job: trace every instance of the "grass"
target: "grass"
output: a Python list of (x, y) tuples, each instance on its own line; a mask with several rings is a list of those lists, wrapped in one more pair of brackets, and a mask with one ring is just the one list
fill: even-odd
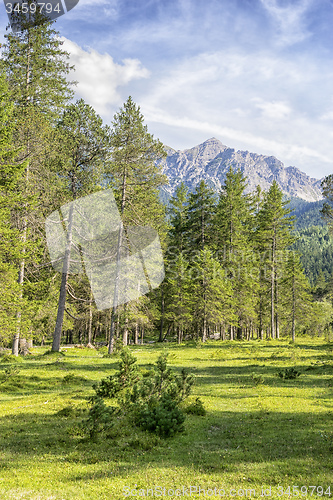
[[(192, 400), (199, 396), (207, 411), (206, 416), (187, 415), (185, 433), (165, 440), (133, 428), (120, 429), (108, 438), (94, 442), (83, 439), (76, 432), (76, 426), (87, 412), (87, 400), (93, 393), (93, 383), (114, 372), (117, 366), (117, 358), (104, 358), (101, 352), (90, 349), (67, 349), (61, 354), (43, 354), (47, 349), (37, 348), (19, 363), (12, 360), (0, 363), (0, 499), (70, 500), (74, 499), (111, 500), (134, 496), (127, 487), (147, 495), (147, 488), (165, 487), (165, 498), (176, 498), (190, 492), (190, 485), (207, 490), (218, 488), (211, 498), (220, 498), (218, 491), (223, 488), (226, 499), (236, 495), (250, 498), (258, 497), (271, 486), (271, 498), (289, 498), (287, 486), (301, 487), (322, 486), (325, 490), (306, 491), (303, 487), (304, 498), (329, 498), (328, 486), (333, 497), (333, 416), (332, 403), (333, 381), (333, 345), (322, 340), (305, 338), (292, 345), (285, 341), (253, 342), (210, 341), (203, 345), (168, 345), (170, 363), (174, 369), (189, 368), (196, 376)], [(141, 366), (148, 367), (155, 362), (165, 345), (131, 346)], [(281, 379), (276, 373), (294, 365), (301, 374), (296, 380)], [(184, 487), (188, 490), (172, 495), (172, 489)], [(204, 498), (203, 491), (200, 496), (192, 491), (191, 498)]]

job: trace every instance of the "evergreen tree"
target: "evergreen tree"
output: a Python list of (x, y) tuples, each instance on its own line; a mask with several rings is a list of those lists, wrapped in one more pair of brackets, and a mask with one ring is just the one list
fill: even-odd
[[(119, 270), (121, 251), (127, 238), (126, 233), (126, 226), (143, 226), (149, 224), (157, 230), (162, 237), (165, 232), (165, 214), (158, 197), (158, 188), (167, 183), (167, 179), (156, 165), (156, 161), (166, 156), (162, 143), (149, 133), (139, 106), (134, 103), (130, 96), (125, 104), (115, 116), (112, 124), (111, 143), (111, 149), (112, 153), (108, 171), (109, 185), (114, 188), (119, 205), (122, 223), (119, 231), (117, 249), (117, 268)], [(112, 353), (118, 298), (118, 278), (116, 282), (112, 311), (110, 333), (109, 352)], [(123, 342), (127, 344), (127, 331), (124, 329)]]
[(292, 224), (293, 218), (289, 216), (290, 211), (286, 206), (289, 202), (283, 202), (283, 193), (275, 180), (267, 193), (265, 193), (263, 204), (257, 216), (257, 224), (256, 241), (261, 253), (261, 264), (267, 271), (267, 280), (270, 290), (270, 330), (272, 339), (279, 338), (279, 286), (281, 278), (280, 274), (285, 258), (287, 248), (293, 243), (294, 239), (291, 233), (293, 226)]
[(206, 342), (209, 326), (215, 327), (225, 322), (234, 320), (230, 307), (230, 303), (232, 295), (232, 290), (230, 285), (230, 281), (226, 279), (225, 273), (218, 261), (214, 258), (211, 250), (207, 247), (200, 251), (191, 270), (192, 286), (191, 295), (193, 304), (192, 308), (197, 324), (197, 330), (201, 332), (202, 341)]
[(233, 304), (238, 316), (236, 325), (230, 324), (230, 338), (234, 340), (234, 326), (237, 326), (237, 338), (242, 338), (243, 330), (249, 327), (254, 322), (257, 290), (257, 265), (251, 241), (251, 229), (253, 209), (250, 196), (244, 193), (247, 183), (241, 171), (234, 172), (231, 167), (228, 172), (223, 186), (222, 186), (216, 211), (215, 224), (215, 234), (217, 254), (227, 274), (233, 289)]
[[(109, 155), (110, 140), (108, 127), (103, 126), (102, 120), (96, 113), (92, 107), (88, 105), (82, 99), (66, 108), (61, 119), (58, 124), (56, 130), (58, 148), (52, 165), (58, 178), (62, 179), (64, 197), (62, 201), (72, 201), (82, 196), (90, 194), (101, 189), (105, 167), (104, 167)], [(65, 309), (68, 276), (70, 269), (73, 242), (72, 240), (75, 223), (74, 207), (71, 203), (68, 213), (66, 251), (64, 256), (57, 317), (53, 340), (52, 351), (59, 351), (62, 327)]]
[(167, 312), (166, 317), (177, 331), (178, 344), (182, 342), (184, 334), (192, 322), (191, 299), (191, 276), (188, 262), (185, 260), (183, 253), (180, 253), (171, 268), (169, 267), (166, 279), (166, 292), (167, 296), (166, 307)]
[(188, 189), (183, 182), (177, 188), (173, 197), (169, 201), (168, 214), (170, 218), (170, 223), (171, 227), (168, 234), (169, 245), (168, 254), (172, 253), (173, 255), (177, 255), (185, 250), (187, 224), (188, 210)]
[[(63, 51), (61, 47), (62, 43), (56, 31), (52, 29), (50, 22), (35, 26), (23, 19), (21, 31), (7, 34), (1, 57), (2, 62), (5, 69), (13, 103), (14, 103), (13, 118), (15, 125), (14, 135), (15, 143), (21, 150), (19, 160), (25, 161), (25, 175), (15, 188), (24, 200), (15, 212), (13, 219), (16, 228), (20, 231), (22, 244), (25, 249), (24, 257), (19, 264), (19, 274), (20, 296), (23, 297), (25, 278), (30, 262), (39, 260), (38, 252), (42, 244), (40, 237), (43, 232), (42, 225), (45, 214), (44, 209), (52, 204), (52, 181), (45, 167), (45, 156), (52, 148), (49, 144), (52, 125), (64, 106), (73, 95), (69, 89), (70, 85), (66, 78), (71, 68), (68, 62), (69, 54)], [(17, 314), (18, 329), (13, 342), (13, 354), (17, 356), (22, 316), (22, 308), (19, 307)], [(36, 250), (32, 258), (31, 251), (35, 248)]]
[(284, 316), (287, 317), (287, 322), (291, 327), (291, 333), (292, 341), (295, 342), (295, 338), (296, 328), (298, 323), (304, 323), (304, 319), (311, 305), (310, 285), (304, 274), (300, 261), (300, 256), (293, 252), (290, 251), (281, 282), (282, 299), (282, 303), (284, 306)]
[(214, 215), (216, 204), (216, 196), (213, 190), (207, 187), (203, 179), (196, 187), (193, 193), (190, 193), (188, 200), (186, 231), (186, 248), (189, 253), (195, 254), (199, 251), (204, 250), (205, 247), (212, 247), (214, 239)]
[(16, 161), (18, 155), (18, 151), (13, 144), (13, 105), (10, 99), (8, 88), (4, 72), (2, 70), (0, 73), (0, 280), (1, 294), (0, 317), (0, 343), (8, 342), (10, 337), (14, 336), (15, 332), (15, 315), (18, 304), (19, 290), (17, 282), (17, 276), (15, 264), (20, 258), (19, 236), (17, 231), (11, 225), (11, 208), (16, 205), (18, 200), (14, 190), (25, 166), (25, 165)]

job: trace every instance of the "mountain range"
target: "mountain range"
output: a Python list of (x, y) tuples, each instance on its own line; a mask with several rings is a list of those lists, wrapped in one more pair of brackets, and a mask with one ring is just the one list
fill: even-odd
[(202, 179), (209, 186), (218, 192), (223, 184), (227, 173), (230, 167), (241, 170), (248, 182), (246, 193), (253, 192), (258, 184), (263, 190), (267, 191), (275, 179), (287, 198), (298, 198), (310, 202), (315, 202), (322, 199), (320, 180), (312, 178), (294, 166), (285, 167), (283, 163), (273, 156), (267, 156), (246, 151), (238, 151), (223, 144), (214, 137), (199, 145), (192, 148), (181, 151), (165, 146), (167, 157), (159, 162), (163, 172), (169, 178), (169, 184), (161, 189), (161, 199), (167, 201), (174, 193), (177, 186), (182, 182), (192, 191)]

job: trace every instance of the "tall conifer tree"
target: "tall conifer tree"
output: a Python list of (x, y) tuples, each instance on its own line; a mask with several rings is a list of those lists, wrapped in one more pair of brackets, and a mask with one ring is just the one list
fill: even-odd
[[(69, 54), (61, 49), (62, 42), (56, 31), (52, 29), (52, 24), (48, 22), (34, 26), (34, 23), (27, 23), (23, 20), (21, 32), (6, 34), (7, 41), (2, 52), (1, 57), (5, 68), (14, 108), (13, 117), (15, 124), (14, 138), (16, 144), (21, 147), (21, 160), (26, 160), (26, 166), (24, 179), (17, 189), (25, 200), (16, 215), (16, 227), (20, 230), (22, 243), (28, 251), (28, 232), (30, 231), (29, 239), (36, 239), (35, 234), (43, 232), (41, 228), (44, 217), (43, 208), (51, 205), (52, 191), (49, 176), (45, 170), (45, 164), (44, 160), (49, 146), (49, 141), (52, 125), (63, 108), (73, 94), (66, 78), (71, 68), (68, 62)], [(28, 252), (19, 264), (19, 281), (22, 297), (27, 265)], [(13, 354), (17, 356), (20, 332), (21, 314), (21, 307), (17, 312), (18, 329), (13, 342)]]
[[(119, 232), (117, 258), (117, 266), (119, 265), (121, 249), (126, 238), (126, 226), (140, 226), (151, 225), (158, 231), (161, 237), (165, 237), (165, 212), (158, 198), (158, 188), (167, 183), (167, 179), (156, 165), (156, 161), (166, 156), (163, 144), (149, 133), (139, 106), (129, 97), (120, 110), (114, 117), (112, 124), (111, 143), (111, 159), (108, 172), (109, 185), (114, 188), (116, 197), (118, 201), (122, 222)], [(109, 353), (113, 350), (114, 333), (118, 298), (117, 279), (111, 318)], [(124, 328), (123, 341), (125, 345), (128, 341), (127, 330)]]

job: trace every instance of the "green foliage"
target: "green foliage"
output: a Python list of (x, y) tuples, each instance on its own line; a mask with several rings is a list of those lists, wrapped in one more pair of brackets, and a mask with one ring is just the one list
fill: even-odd
[[(108, 418), (116, 412), (118, 417), (123, 420), (130, 419), (131, 423), (147, 431), (156, 433), (162, 437), (168, 437), (184, 430), (183, 424), (185, 417), (179, 405), (189, 396), (194, 381), (193, 376), (184, 369), (177, 376), (167, 364), (168, 356), (165, 352), (159, 356), (152, 370), (146, 370), (139, 373), (136, 363), (136, 359), (127, 348), (120, 353), (121, 359), (117, 373), (104, 379), (98, 384), (93, 386), (97, 395), (91, 398), (92, 409), (88, 419), (83, 425), (89, 430), (90, 436), (95, 438), (97, 433), (105, 430), (104, 425), (107, 425)], [(116, 398), (118, 407), (110, 412), (109, 408), (105, 407), (103, 398)], [(93, 420), (96, 416), (96, 430), (93, 426)]]
[(76, 381), (76, 375), (73, 373), (67, 373), (63, 378), (62, 383), (65, 384), (70, 384)]
[(199, 397), (197, 397), (194, 402), (186, 406), (185, 405), (184, 411), (185, 413), (200, 416), (205, 416), (206, 414), (206, 410), (204, 407), (203, 403)]
[(5, 383), (9, 380), (16, 377), (19, 373), (20, 370), (19, 367), (15, 366), (9, 366), (7, 369), (6, 367), (3, 373), (2, 379), (0, 382), (1, 383)]
[(252, 373), (251, 376), (251, 380), (253, 384), (253, 385), (258, 386), (256, 385), (264, 384), (264, 377), (260, 374)]
[(278, 375), (281, 379), (288, 380), (293, 380), (300, 376), (302, 374), (295, 368), (297, 367), (289, 367), (282, 370), (281, 369), (278, 373)]
[(167, 394), (163, 394), (155, 404), (145, 404), (141, 409), (138, 415), (137, 424), (143, 429), (157, 434), (164, 438), (172, 436), (178, 432), (183, 432), (184, 428), (183, 424), (185, 420), (185, 416), (184, 415), (178, 406), (176, 401)]
[(132, 385), (138, 380), (138, 369), (136, 365), (137, 358), (131, 354), (130, 350), (123, 348), (120, 354), (119, 368), (117, 373), (101, 380), (98, 384), (94, 384), (94, 388), (97, 396), (101, 398), (114, 398), (119, 392)]
[(5, 355), (1, 357), (0, 362), (5, 363), (19, 363), (23, 362), (23, 358), (21, 356), (17, 356), (10, 354), (5, 354)]
[(48, 350), (43, 353), (43, 356), (53, 357), (55, 358), (64, 357), (66, 355), (64, 351), (55, 352), (51, 350)]
[(81, 426), (84, 432), (87, 432), (92, 440), (96, 440), (98, 435), (106, 431), (110, 430), (113, 425), (113, 421), (112, 419), (116, 410), (115, 408), (111, 407), (107, 407), (104, 402), (103, 398), (96, 396), (92, 399), (92, 406), (90, 407), (88, 417), (82, 422)]

